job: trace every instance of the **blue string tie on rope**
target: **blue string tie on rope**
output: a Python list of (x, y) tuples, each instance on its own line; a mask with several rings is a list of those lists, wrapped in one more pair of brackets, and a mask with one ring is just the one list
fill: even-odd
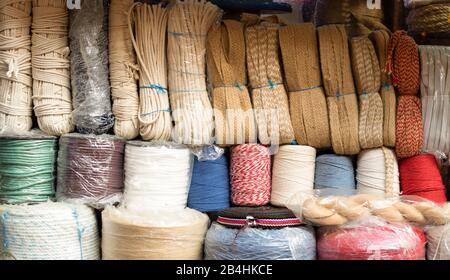
[(173, 111), (170, 109), (162, 109), (160, 110), (155, 110), (148, 113), (144, 113), (140, 115), (143, 116), (147, 116), (155, 113), (162, 112), (166, 112), (170, 113)]
[(162, 94), (164, 94), (168, 92), (167, 88), (166, 88), (159, 84), (151, 84), (147, 85), (141, 86), (141, 88), (151, 89), (155, 89), (157, 93)]
[(78, 213), (76, 209), (72, 209), (72, 214), (75, 220), (77, 229), (77, 233), (79, 242), (80, 250), (80, 255), (82, 261), (83, 259), (83, 251), (82, 236), (84, 232), (84, 228), (82, 228), (79, 222), (78, 215)]

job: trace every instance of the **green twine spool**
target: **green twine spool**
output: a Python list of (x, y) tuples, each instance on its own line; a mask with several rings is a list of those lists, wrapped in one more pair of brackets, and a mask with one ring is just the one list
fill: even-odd
[(14, 204), (37, 202), (43, 202), (54, 196), (55, 192), (54, 188), (55, 178), (55, 165), (57, 149), (57, 145), (56, 138), (40, 139), (0, 138), (0, 201), (5, 203)]

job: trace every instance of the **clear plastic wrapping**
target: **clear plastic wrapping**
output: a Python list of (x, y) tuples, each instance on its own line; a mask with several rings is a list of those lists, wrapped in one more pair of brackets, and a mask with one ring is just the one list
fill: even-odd
[(425, 230), (427, 238), (427, 259), (432, 260), (450, 260), (450, 222), (449, 224), (440, 226), (434, 226), (426, 227)]

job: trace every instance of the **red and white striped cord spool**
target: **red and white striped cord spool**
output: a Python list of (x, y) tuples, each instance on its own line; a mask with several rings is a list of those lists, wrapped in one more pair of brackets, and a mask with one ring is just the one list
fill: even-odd
[(231, 156), (230, 181), (231, 183), (231, 197), (233, 204), (240, 206), (260, 206), (268, 204), (270, 200), (271, 184), (271, 160), (269, 150), (267, 147), (257, 144), (245, 144), (236, 146), (232, 149)]

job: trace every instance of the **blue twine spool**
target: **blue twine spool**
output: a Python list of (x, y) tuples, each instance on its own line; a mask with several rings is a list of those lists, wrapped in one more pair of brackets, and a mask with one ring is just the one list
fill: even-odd
[(355, 177), (352, 159), (350, 157), (331, 154), (327, 154), (316, 157), (315, 180), (315, 189), (320, 190), (319, 195), (322, 196), (334, 196), (332, 195), (348, 196), (353, 195), (355, 191)]
[(229, 177), (228, 162), (225, 156), (222, 156), (216, 160), (212, 160), (200, 161), (195, 157), (190, 189), (188, 199), (188, 207), (203, 212), (210, 212), (219, 211), (224, 209), (230, 207), (230, 192)]

